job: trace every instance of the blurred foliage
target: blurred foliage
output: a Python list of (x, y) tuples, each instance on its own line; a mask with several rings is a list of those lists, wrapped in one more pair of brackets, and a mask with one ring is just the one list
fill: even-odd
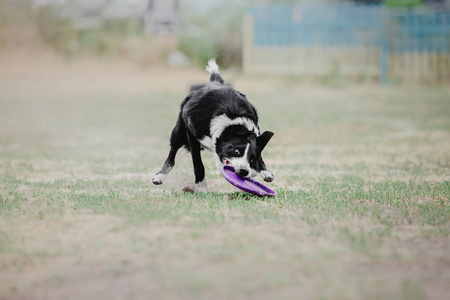
[(107, 55), (128, 58), (144, 66), (159, 63), (164, 60), (175, 47), (175, 41), (171, 39), (153, 37), (144, 33), (140, 20), (135, 19), (123, 20), (114, 20), (104, 21), (100, 26), (85, 30), (76, 28), (71, 21), (58, 19), (52, 9), (48, 7), (42, 8), (36, 13), (36, 20), (39, 30), (44, 42), (63, 54), (68, 58), (81, 54), (87, 54), (101, 56)]
[(210, 58), (216, 58), (219, 64), (224, 67), (240, 66), (242, 62), (242, 23), (244, 4), (239, 3), (231, 5), (228, 3), (220, 2), (208, 9), (199, 12), (192, 8), (182, 6), (183, 18), (185, 25), (178, 35), (178, 46), (181, 51), (190, 58), (193, 63), (199, 65), (204, 66)]
[(70, 56), (74, 49), (75, 42), (77, 38), (77, 30), (67, 21), (62, 21), (58, 20), (52, 10), (48, 7), (44, 7), (36, 11), (35, 19), (38, 30), (45, 43), (49, 44), (56, 49), (63, 52), (66, 56)]
[[(144, 32), (141, 20), (117, 20), (104, 22), (101, 26), (87, 30), (78, 29), (71, 21), (58, 18), (51, 7), (42, 7), (33, 11), (29, 0), (12, 1), (8, 0), (0, 0), (0, 46), (6, 44), (5, 40), (16, 40), (26, 35), (18, 33), (18, 30), (23, 32), (28, 31), (27, 38), (34, 33), (34, 39), (42, 41), (68, 58), (81, 54), (100, 55), (115, 55), (131, 59), (143, 65), (148, 65), (165, 61), (172, 51), (177, 48), (187, 56), (194, 65), (204, 66), (209, 59), (215, 57), (221, 66), (226, 67), (242, 66), (242, 23), (244, 6), (248, 4), (255, 4), (263, 2), (286, 3), (297, 3), (303, 0), (268, 0), (264, 1), (250, 0), (211, 1), (206, 8), (199, 9), (199, 4), (193, 5), (188, 1), (180, 2), (180, 12), (182, 16), (182, 25), (175, 37), (158, 37), (149, 35)], [(412, 3), (421, 2), (421, 0), (385, 0), (386, 4)], [(320, 0), (324, 2), (337, 2), (334, 0)]]
[(30, 36), (36, 32), (33, 32), (34, 26), (34, 20), (33, 22), (31, 7), (27, 1), (16, 1), (0, 0), (0, 47), (4, 48), (11, 44), (23, 46), (25, 39), (30, 39)]
[(178, 48), (196, 64), (205, 65), (208, 60), (212, 58), (219, 58), (220, 49), (220, 45), (202, 37), (191, 36), (183, 34), (180, 34), (178, 41)]
[(0, 51), (8, 49), (15, 51), (20, 48), (31, 49), (40, 48), (44, 45), (62, 54), (69, 59), (80, 55), (115, 56), (130, 59), (142, 66), (161, 63), (166, 60), (167, 56), (176, 48), (176, 41), (174, 37), (160, 37), (150, 36), (144, 33), (141, 21), (136, 19), (107, 21), (103, 22), (101, 26), (86, 30), (78, 29), (71, 20), (58, 18), (55, 10), (48, 6), (33, 8), (30, 0), (0, 0)]
[[(153, 36), (144, 32), (141, 19), (103, 21), (101, 25), (87, 30), (77, 28), (71, 20), (59, 18), (57, 12), (50, 6), (39, 7), (33, 10), (29, 1), (8, 1), (0, 0), (0, 31), (8, 31), (11, 38), (21, 35), (10, 29), (13, 24), (23, 32), (30, 32), (33, 36), (33, 42), (49, 46), (69, 59), (79, 55), (114, 56), (129, 58), (143, 66), (165, 62), (172, 51), (177, 48), (189, 58), (192, 64), (202, 66), (211, 58), (216, 58), (223, 67), (240, 66), (242, 59), (241, 27), (244, 4), (230, 5), (218, 2), (206, 10), (198, 11), (194, 7), (182, 8), (183, 22), (180, 30), (173, 36)], [(26, 47), (34, 46), (28, 39)], [(0, 46), (4, 44), (0, 34)]]
[(29, 4), (25, 1), (18, 1), (14, 2), (6, 0), (0, 0), (0, 27), (9, 26), (28, 26), (32, 25), (32, 18), (30, 18), (31, 12), (31, 8)]
[(414, 6), (421, 5), (423, 1), (421, 0), (386, 0), (384, 1), (387, 7), (412, 7)]

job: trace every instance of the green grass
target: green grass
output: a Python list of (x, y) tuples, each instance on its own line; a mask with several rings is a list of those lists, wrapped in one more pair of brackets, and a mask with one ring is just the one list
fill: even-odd
[(260, 198), (234, 190), (219, 174), (209, 153), (203, 153), (210, 194), (184, 193), (183, 187), (194, 185), (189, 154), (180, 151), (175, 168), (163, 186), (151, 186), (151, 178), (161, 165), (168, 150), (168, 138), (185, 92), (156, 89), (134, 93), (125, 90), (117, 93), (64, 90), (52, 87), (41, 94), (32, 94), (26, 81), (16, 90), (6, 84), (6, 92), (0, 95), (0, 295), (8, 299), (32, 298), (69, 299), (149, 298), (226, 299), (444, 299), (450, 291), (450, 256), (448, 250), (450, 234), (450, 101), (448, 88), (343, 88), (296, 87), (289, 83), (267, 87), (264, 92), (255, 91), (243, 77), (235, 85), (246, 93), (259, 110), (261, 130), (272, 130), (277, 133), (265, 151), (265, 161), (277, 178), (270, 186), (278, 192), (276, 198)]

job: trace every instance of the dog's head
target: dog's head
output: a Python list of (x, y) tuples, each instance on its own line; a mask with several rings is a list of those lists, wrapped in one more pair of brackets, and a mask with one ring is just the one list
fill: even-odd
[(216, 140), (216, 151), (219, 161), (222, 165), (229, 165), (233, 167), (236, 173), (242, 177), (250, 177), (252, 174), (252, 170), (256, 169), (257, 164), (261, 157), (261, 153), (274, 134), (273, 132), (267, 131), (258, 136), (254, 133), (244, 130), (238, 126), (235, 126), (238, 128), (228, 128), (221, 137)]

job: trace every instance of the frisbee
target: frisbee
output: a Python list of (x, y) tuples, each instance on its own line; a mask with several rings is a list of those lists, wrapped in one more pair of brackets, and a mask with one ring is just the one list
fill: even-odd
[(230, 166), (225, 165), (221, 170), (222, 176), (230, 183), (236, 187), (244, 191), (254, 194), (258, 196), (266, 196), (271, 197), (277, 194), (272, 190), (257, 181), (250, 178), (243, 178), (234, 172), (234, 168)]

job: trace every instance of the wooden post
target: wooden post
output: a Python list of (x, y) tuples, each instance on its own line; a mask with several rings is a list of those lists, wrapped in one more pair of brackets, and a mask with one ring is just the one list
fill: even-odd
[(379, 79), (379, 83), (383, 85), (386, 85), (388, 81), (389, 63), (389, 57), (387, 39), (385, 30), (382, 31), (379, 49), (379, 67), (380, 71)]
[(382, 15), (383, 22), (381, 24), (381, 28), (379, 48), (379, 56), (378, 60), (379, 68), (379, 82), (381, 85), (385, 85), (388, 83), (389, 61), (388, 37), (388, 27), (387, 20), (388, 18), (386, 10)]
[(243, 73), (248, 74), (253, 72), (253, 58), (252, 60), (253, 55), (254, 33), (254, 26), (253, 17), (249, 14), (244, 14), (243, 27)]

